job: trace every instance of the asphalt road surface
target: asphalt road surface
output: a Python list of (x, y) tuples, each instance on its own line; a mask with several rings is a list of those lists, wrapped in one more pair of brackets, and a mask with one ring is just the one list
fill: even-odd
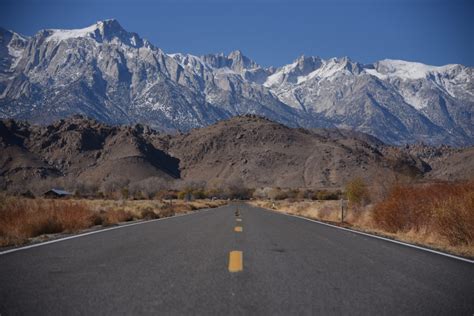
[[(112, 230), (6, 254), (0, 256), (0, 315), (47, 314), (51, 315), (98, 314), (102, 315), (131, 314), (212, 314), (323, 315), (333, 314), (370, 315), (474, 315), (474, 264), (412, 248), (256, 208), (243, 204), (233, 204), (221, 208)], [(237, 207), (241, 216), (235, 216)]]

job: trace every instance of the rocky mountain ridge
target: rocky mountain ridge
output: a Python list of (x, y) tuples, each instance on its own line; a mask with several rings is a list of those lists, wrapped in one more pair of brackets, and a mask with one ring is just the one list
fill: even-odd
[(458, 149), (445, 146), (437, 148), (419, 145), (400, 148), (386, 145), (374, 137), (356, 132), (327, 129), (310, 130), (299, 128), (291, 128), (258, 116), (246, 115), (222, 121), (210, 126), (175, 135), (160, 133), (144, 125), (112, 126), (80, 116), (57, 121), (47, 126), (39, 126), (9, 119), (0, 121), (0, 185), (2, 190), (23, 191), (27, 188), (38, 191), (53, 186), (67, 187), (71, 190), (91, 186), (98, 190), (119, 190), (127, 185), (147, 183), (154, 187), (171, 186), (177, 182), (194, 183), (204, 183), (209, 187), (220, 187), (237, 183), (241, 186), (252, 187), (319, 188), (341, 188), (351, 179), (361, 177), (371, 184), (382, 179), (436, 179), (441, 180), (468, 179), (474, 176), (472, 161), (473, 148)]
[(104, 20), (83, 29), (71, 30), (43, 30), (29, 38), (4, 29), (0, 29), (0, 117), (20, 119), (45, 124), (79, 113), (109, 124), (145, 124), (162, 131), (187, 131), (193, 128), (207, 126), (221, 120), (244, 114), (257, 114), (292, 127), (350, 129), (372, 135), (387, 143), (398, 145), (407, 143), (448, 144), (458, 146), (474, 145), (474, 93), (473, 68), (458, 65), (434, 66), (395, 60), (383, 60), (367, 66), (345, 57), (326, 59), (310, 56), (301, 56), (292, 63), (278, 68), (261, 66), (240, 52), (199, 56), (188, 54), (168, 54), (135, 33), (126, 31), (116, 20)]

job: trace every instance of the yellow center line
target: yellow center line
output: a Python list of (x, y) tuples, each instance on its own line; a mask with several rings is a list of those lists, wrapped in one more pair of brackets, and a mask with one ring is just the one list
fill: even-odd
[(231, 251), (229, 254), (229, 264), (228, 268), (229, 272), (239, 272), (243, 270), (243, 252), (241, 251)]
[(236, 232), (242, 232), (243, 230), (244, 229), (240, 226), (236, 226), (234, 230)]

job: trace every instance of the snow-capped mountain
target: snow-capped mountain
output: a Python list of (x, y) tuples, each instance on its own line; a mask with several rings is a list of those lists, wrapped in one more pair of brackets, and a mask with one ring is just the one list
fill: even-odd
[(372, 134), (386, 142), (396, 144), (424, 141), (431, 144), (447, 143), (457, 145), (474, 144), (474, 95), (473, 68), (457, 65), (437, 67), (403, 61), (385, 60), (369, 65), (363, 65), (345, 57), (325, 60), (318, 57), (300, 57), (292, 63), (279, 68), (263, 68), (237, 50), (229, 54), (215, 54), (200, 56), (185, 54), (167, 54), (136, 34), (124, 30), (116, 20), (104, 20), (83, 29), (71, 30), (42, 30), (30, 38), (0, 28), (0, 116), (34, 121), (44, 123), (79, 113), (110, 123), (144, 123), (163, 130), (183, 130), (208, 125), (222, 119), (245, 113), (258, 114), (291, 126), (348, 128)]

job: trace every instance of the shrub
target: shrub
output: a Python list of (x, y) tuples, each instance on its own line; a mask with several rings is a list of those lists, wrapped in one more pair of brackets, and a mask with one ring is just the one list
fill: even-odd
[(36, 200), (12, 197), (2, 197), (0, 204), (0, 228), (1, 244), (16, 244), (23, 243), (29, 238), (44, 234), (48, 234), (64, 232), (76, 232), (94, 225), (95, 221), (95, 212), (89, 209), (84, 203), (71, 201), (36, 199)]
[(288, 198), (288, 193), (279, 188), (274, 188), (268, 192), (268, 196), (270, 199), (277, 200), (282, 200)]
[(393, 233), (401, 231), (405, 232), (411, 230), (418, 231), (423, 228), (444, 237), (453, 245), (473, 243), (474, 239), (474, 182), (467, 182), (463, 183), (440, 183), (421, 186), (405, 186), (397, 185), (392, 188), (387, 198), (375, 205), (373, 216), (374, 222), (381, 228)]
[(214, 188), (213, 189), (209, 189), (206, 193), (206, 196), (209, 198), (223, 198), (221, 199), (227, 198), (226, 194), (225, 193), (222, 189), (218, 189)]
[(203, 188), (203, 187), (195, 185), (191, 185), (193, 186), (187, 186), (177, 193), (177, 197), (180, 199), (187, 200), (201, 199), (205, 199), (207, 197), (206, 193)]
[(244, 200), (248, 200), (252, 197), (253, 193), (253, 190), (248, 188), (242, 187), (230, 187), (226, 189), (227, 196), (228, 198), (233, 199)]
[(156, 199), (163, 200), (168, 199), (166, 200), (177, 199), (178, 197), (178, 193), (177, 191), (169, 190), (161, 190), (157, 192), (155, 196)]
[(312, 195), (312, 199), (315, 200), (336, 200), (340, 199), (341, 194), (340, 191), (334, 191), (322, 190), (318, 190)]
[(141, 219), (149, 220), (159, 218), (159, 215), (154, 212), (151, 208), (145, 208), (145, 209), (141, 211), (140, 216)]
[(159, 213), (159, 217), (170, 217), (175, 215), (175, 212), (174, 205), (170, 203), (165, 203), (161, 208)]
[(133, 199), (136, 200), (143, 200), (147, 198), (142, 191), (135, 191), (133, 194)]
[(120, 210), (110, 210), (104, 213), (103, 218), (103, 226), (109, 226), (117, 224), (121, 222), (124, 222), (133, 220), (133, 216), (131, 213), (124, 210), (118, 209)]
[(366, 205), (370, 200), (369, 197), (369, 192), (367, 186), (364, 181), (360, 178), (356, 178), (347, 183), (346, 188), (346, 194), (349, 201), (349, 202), (354, 204), (358, 206)]
[(128, 199), (129, 197), (129, 189), (126, 187), (125, 187), (121, 189), (121, 194), (123, 199)]
[(206, 198), (206, 194), (204, 190), (202, 189), (197, 189), (192, 191), (191, 192), (191, 193), (194, 199), (204, 199)]

